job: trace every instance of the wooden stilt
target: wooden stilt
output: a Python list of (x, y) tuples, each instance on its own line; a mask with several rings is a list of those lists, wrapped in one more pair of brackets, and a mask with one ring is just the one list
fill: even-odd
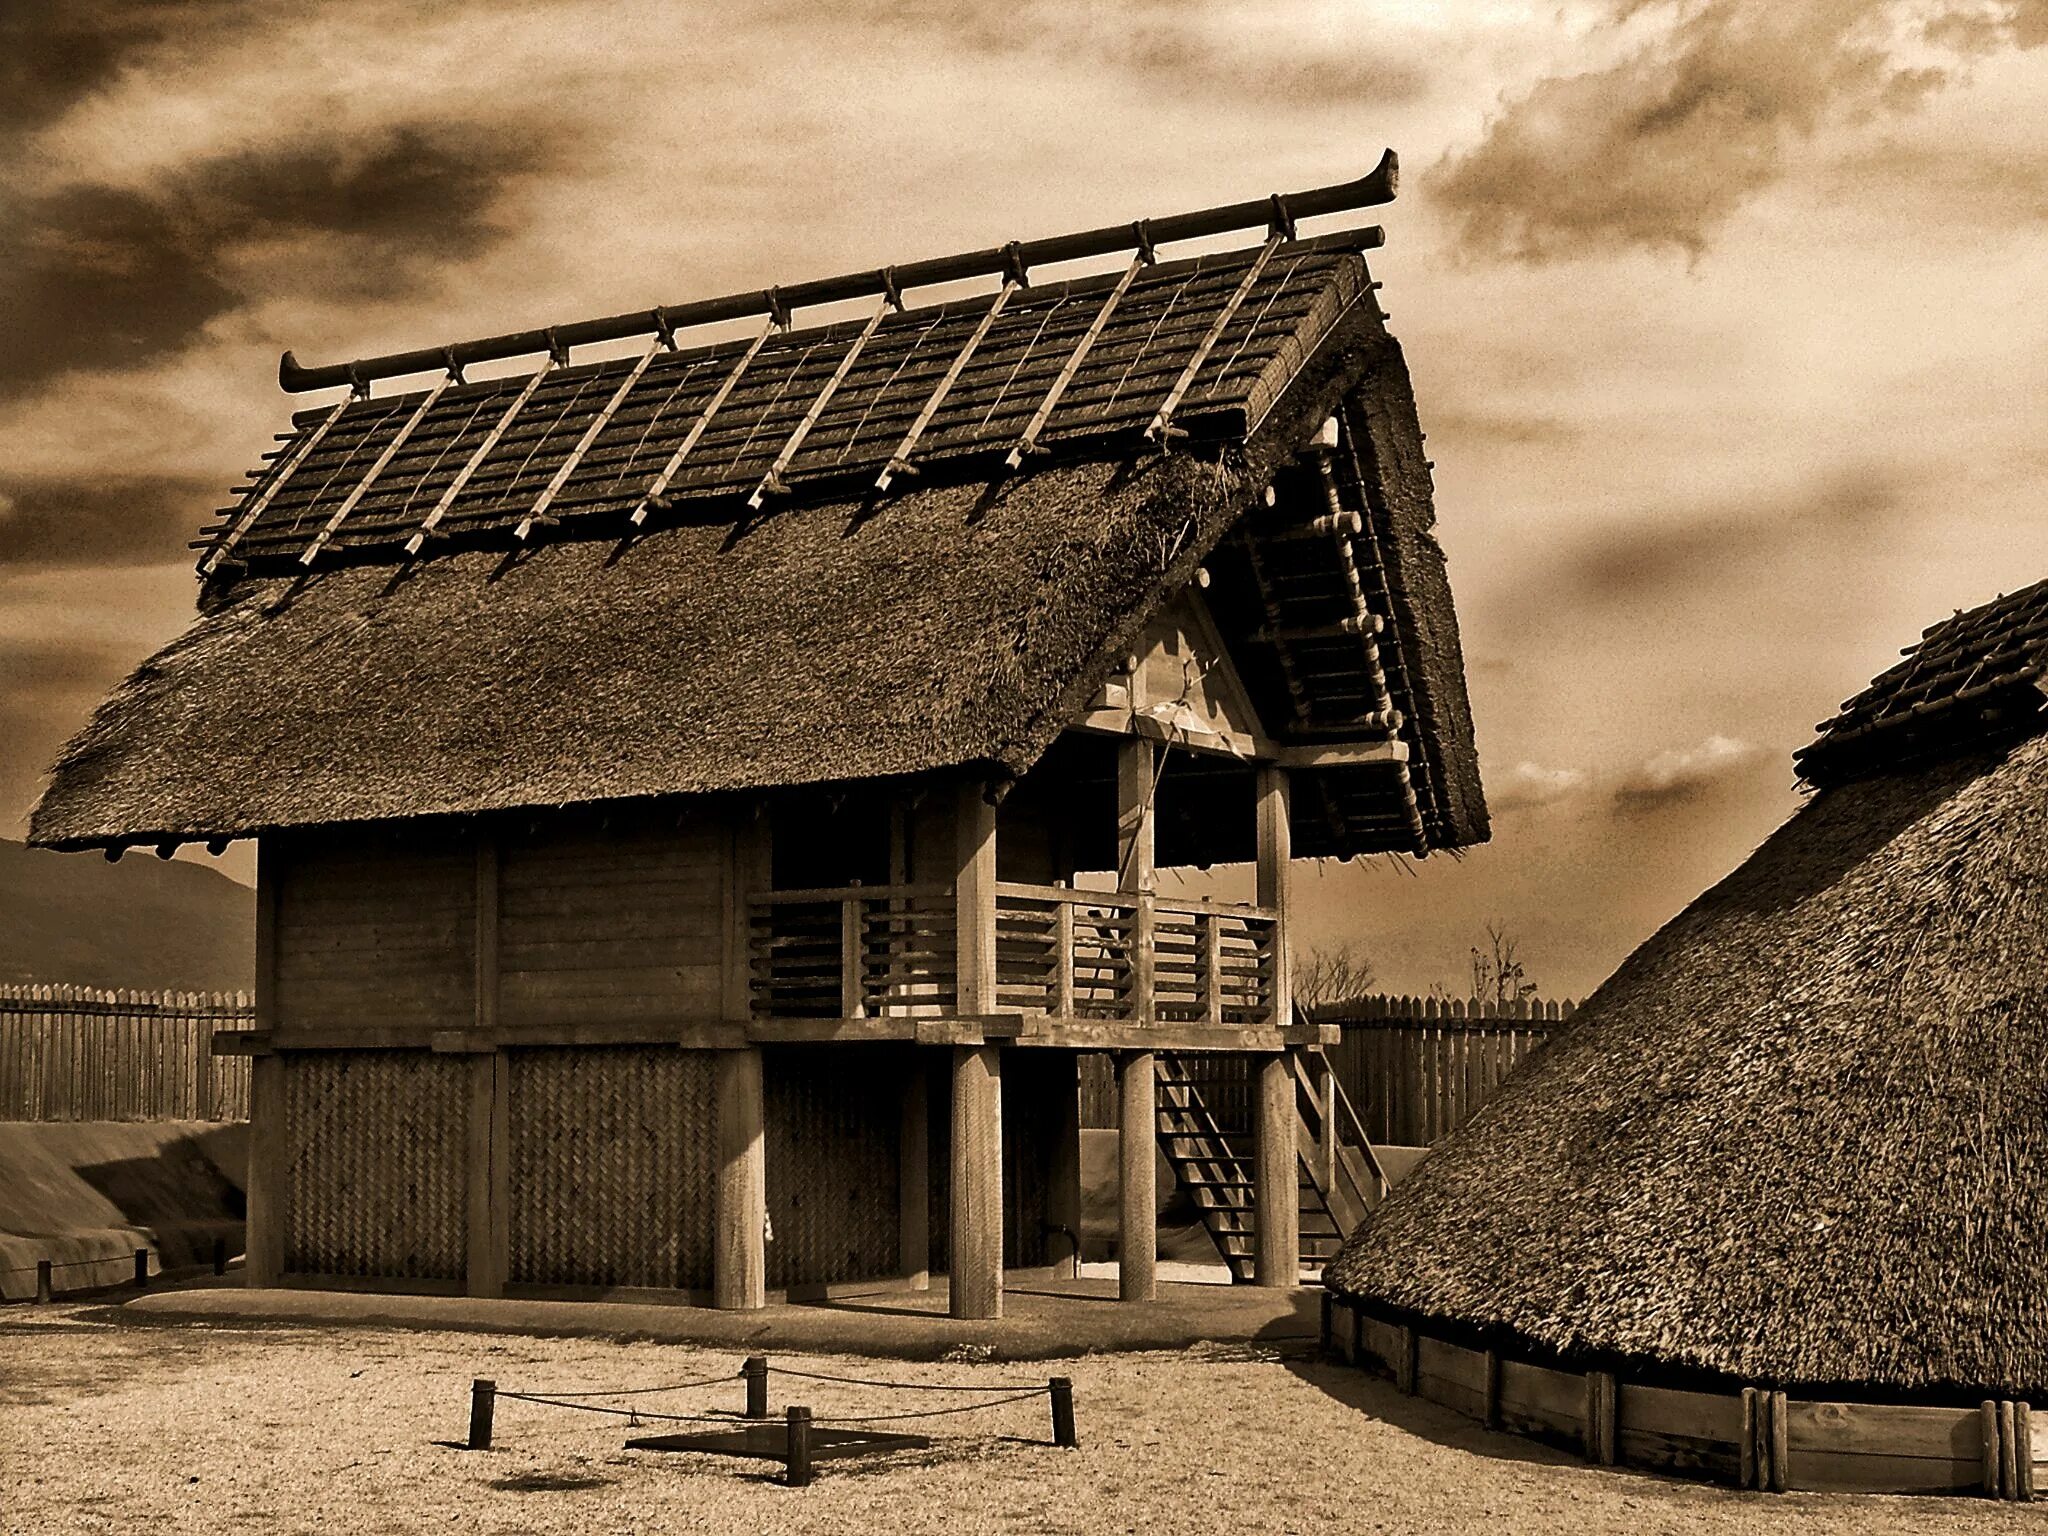
[(714, 1199), (713, 1304), (722, 1309), (757, 1309), (765, 1305), (765, 1243), (766, 1221), (764, 1080), (762, 1055), (758, 1048), (720, 1051), (715, 1057), (718, 1161)]
[(1003, 1262), (1003, 1211), (1000, 1047), (987, 1045), (952, 1048), (950, 1221), (949, 1230), (950, 1312), (955, 1318), (992, 1319), (1002, 1316)]
[[(501, 1053), (494, 1049), (472, 1055), (467, 1062), (466, 1201), (466, 1245), (465, 1290), (471, 1296), (501, 1296), (509, 1268), (508, 1076)], [(496, 837), (487, 830), (478, 837), (475, 853), (474, 954), (474, 1021), (479, 1038), (490, 1040), (497, 1025), (499, 988), (499, 858)]]
[(1062, 1053), (1050, 1074), (1057, 1097), (1056, 1119), (1050, 1164), (1046, 1219), (1057, 1237), (1063, 1237), (1071, 1252), (1065, 1255), (1055, 1249), (1050, 1258), (1071, 1257), (1074, 1277), (1079, 1277), (1083, 1212), (1081, 1173), (1081, 1131), (1079, 1053)]
[(1255, 1275), (1259, 1286), (1291, 1288), (1299, 1283), (1299, 1226), (1296, 1133), (1295, 1074), (1284, 1054), (1258, 1058), (1255, 1109), (1256, 1160), (1254, 1169)]
[(995, 943), (996, 812), (977, 781), (967, 780), (957, 786), (955, 828), (956, 1012), (974, 1017), (995, 1011), (997, 1004), (997, 961)]
[[(285, 1264), (289, 1146), (287, 1137), (284, 1057), (267, 1052), (252, 1059), (249, 1086), (249, 1120), (245, 1201), (245, 1284), (251, 1287), (275, 1286), (281, 1278)], [(277, 974), (277, 919), (281, 857), (274, 836), (258, 838), (253, 1024), (258, 1032), (274, 1031), (278, 1021)]]
[(1157, 1295), (1157, 1065), (1152, 1052), (1128, 1052), (1117, 1056), (1115, 1070), (1120, 1108), (1119, 1155), (1120, 1181), (1119, 1298), (1126, 1301), (1150, 1301)]
[(921, 1291), (929, 1288), (930, 1238), (930, 1173), (928, 1081), (923, 1054), (914, 1052), (904, 1080), (900, 1112), (899, 1147), (899, 1271), (911, 1289)]
[(1282, 1025), (1292, 1023), (1294, 1011), (1291, 990), (1291, 947), (1289, 916), (1291, 841), (1291, 784), (1286, 769), (1264, 765), (1257, 770), (1257, 903), (1277, 913), (1273, 929), (1269, 1001), (1271, 1022)]

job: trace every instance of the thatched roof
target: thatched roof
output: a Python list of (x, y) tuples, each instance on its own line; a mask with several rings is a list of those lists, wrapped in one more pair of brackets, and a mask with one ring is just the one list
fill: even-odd
[[(1428, 848), (1458, 847), (1486, 837), (1457, 634), (1405, 367), (1380, 317), (1362, 256), (1371, 231), (1146, 268), (1117, 304), (1020, 473), (1001, 464), (1115, 278), (1018, 290), (972, 349), (989, 297), (892, 314), (855, 347), (859, 325), (780, 333), (751, 360), (661, 498), (647, 502), (650, 479), (685, 443), (744, 348), (725, 346), (513, 378), (303, 413), (268, 479), (210, 541), (201, 620), (127, 681), (64, 752), (32, 823), (33, 841), (67, 847), (198, 840), (303, 824), (474, 812), (970, 768), (1021, 775), (1082, 709), (1145, 621), (1209, 561), (1223, 590), (1260, 549), (1311, 618), (1342, 616), (1335, 545), (1287, 536), (1314, 508), (1261, 497), (1333, 412), (1344, 412), (1362, 519), (1348, 552), (1387, 613), (1379, 646)], [(1296, 815), (1304, 855), (1417, 848), (1394, 770), (1318, 770)], [(1287, 686), (1252, 662), (1267, 728), (1283, 741), (1331, 739), (1312, 709), (1321, 697), (1357, 715), (1362, 656), (1355, 634)], [(917, 475), (878, 496), (871, 485), (953, 359), (972, 353), (920, 441)], [(842, 380), (762, 510), (746, 504), (778, 450), (832, 377)], [(1141, 433), (1205, 338), (1214, 342), (1184, 395), (1167, 453)], [(415, 556), (405, 545), (444, 500), (438, 535)], [(1252, 648), (1260, 616), (1246, 610), (1226, 642)], [(550, 485), (548, 518), (518, 532)]]
[(2038, 729), (2044, 705), (2042, 679), (2048, 668), (2048, 580), (1955, 615), (1925, 630), (1921, 639), (1903, 651), (1905, 660), (1883, 673), (1818, 728), (1818, 739), (1794, 756), (1808, 783), (1826, 784), (1994, 740), (2009, 740)]
[(1470, 1124), (1446, 1140), (1353, 1238), (1325, 1276), (1339, 1293), (1549, 1349), (1770, 1382), (1920, 1395), (2037, 1397), (2048, 1388), (2048, 839), (2048, 736), (1824, 790), (1736, 871), (1645, 943)]

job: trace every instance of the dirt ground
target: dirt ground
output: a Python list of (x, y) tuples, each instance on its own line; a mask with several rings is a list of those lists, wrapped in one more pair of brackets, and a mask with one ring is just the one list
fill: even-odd
[[(630, 1436), (686, 1429), (502, 1400), (492, 1452), (461, 1451), (471, 1377), (494, 1377), (505, 1390), (573, 1391), (670, 1383), (737, 1371), (738, 1352), (683, 1346), (388, 1329), (147, 1323), (107, 1307), (12, 1307), (0, 1313), (0, 1527), (7, 1532), (481, 1532), (504, 1536), (594, 1532), (1128, 1532), (1132, 1533), (1427, 1532), (1945, 1532), (2041, 1529), (2039, 1511), (1977, 1500), (1751, 1495), (1586, 1466), (1401, 1396), (1376, 1379), (1310, 1358), (1312, 1345), (1217, 1345), (1023, 1365), (781, 1356), (778, 1365), (890, 1381), (997, 1383), (1072, 1376), (1081, 1449), (1053, 1449), (1045, 1399), (928, 1421), (933, 1446), (872, 1461), (823, 1462), (810, 1489), (786, 1490), (769, 1464), (622, 1448)], [(960, 1398), (774, 1377), (772, 1406), (807, 1402), (819, 1416), (953, 1405)], [(709, 1389), (628, 1399), (641, 1407), (692, 1413), (740, 1405), (737, 1380)]]

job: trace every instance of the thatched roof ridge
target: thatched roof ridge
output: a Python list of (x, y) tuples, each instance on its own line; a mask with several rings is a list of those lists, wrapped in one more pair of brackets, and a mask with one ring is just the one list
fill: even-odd
[(2048, 670), (2048, 581), (2042, 581), (1959, 613), (1928, 628), (1903, 654), (1904, 660), (1881, 674), (1818, 728), (1817, 740), (1794, 755), (1802, 775), (1817, 786), (2030, 734), (2045, 725), (2043, 679)]
[(1767, 1382), (1958, 1398), (2048, 1392), (2048, 925), (2048, 737), (1827, 790), (1626, 961), (1535, 1058), (1363, 1225), (1325, 1275), (1338, 1293), (1551, 1350)]
[[(691, 497), (623, 540), (624, 501), (517, 548), (505, 537), (454, 542), (413, 563), (375, 549), (297, 574), (295, 560), (225, 570), (207, 589), (201, 621), (138, 670), (64, 751), (31, 824), (31, 840), (60, 848), (194, 841), (306, 824), (457, 814), (964, 769), (1020, 776), (1087, 705), (1121, 653), (1241, 519), (1260, 517), (1260, 492), (1333, 411), (1364, 409), (1377, 453), (1408, 466), (1356, 557), (1382, 561), (1399, 599), (1385, 641), (1429, 847), (1454, 849), (1487, 836), (1456, 632), (1404, 363), (1381, 321), (1360, 257), (1317, 249), (1288, 271), (1323, 273), (1295, 313), (1303, 329), (1245, 333), (1258, 367), (1224, 374), (1260, 391), (1258, 430), (1157, 453), (1112, 434), (1067, 443), (1015, 475), (937, 471), (884, 499), (823, 487), (752, 514), (733, 495)], [(1306, 857), (1410, 847), (1387, 768), (1319, 770), (1331, 817), (1309, 825), (1297, 807), (1297, 847)]]

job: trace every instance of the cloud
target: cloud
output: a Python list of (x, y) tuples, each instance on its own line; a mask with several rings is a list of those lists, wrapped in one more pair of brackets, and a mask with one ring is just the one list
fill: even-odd
[(209, 514), (230, 500), (225, 487), (217, 482), (168, 477), (126, 477), (24, 481), (0, 477), (0, 566), (68, 566), (160, 562), (184, 557), (186, 544)]
[(16, 5), (0, 12), (0, 132), (34, 127), (59, 117), (75, 103), (115, 80), (136, 54), (176, 31), (190, 32), (223, 25), (240, 7), (215, 4), (203, 10), (186, 5), (119, 0), (65, 0), (61, 3)]
[(1763, 750), (1754, 744), (1715, 733), (1694, 747), (1662, 751), (1639, 764), (1617, 781), (1613, 798), (1618, 810), (1638, 813), (1691, 803), (1703, 798), (1735, 775), (1761, 760)]
[(1583, 770), (1560, 767), (1547, 767), (1525, 759), (1505, 775), (1491, 778), (1486, 791), (1489, 808), (1497, 814), (1504, 815), (1553, 803), (1583, 792), (1591, 782), (1591, 776)]
[(526, 136), (477, 125), (395, 124), (376, 134), (221, 155), (169, 174), (147, 190), (82, 183), (28, 198), (0, 238), (0, 323), (11, 342), (0, 354), (0, 395), (22, 392), (73, 369), (106, 370), (159, 361), (216, 320), (275, 287), (285, 272), (301, 290), (325, 299), (401, 295), (447, 261), (489, 244), (501, 187), (544, 162), (547, 151)]
[(1651, 36), (1623, 44), (1622, 56), (1601, 68), (1543, 79), (1490, 120), (1477, 146), (1440, 164), (1431, 191), (1456, 222), (1460, 244), (1468, 253), (1536, 263), (1634, 249), (1701, 255), (1716, 232), (1756, 193), (1784, 176), (1792, 148), (1827, 122), (1908, 113), (1983, 53), (2038, 44), (2048, 30), (2040, 0), (1947, 3), (1929, 20), (1922, 5), (1851, 0), (1690, 0), (1673, 8), (1620, 0), (1602, 30), (1608, 42), (1648, 25)]

